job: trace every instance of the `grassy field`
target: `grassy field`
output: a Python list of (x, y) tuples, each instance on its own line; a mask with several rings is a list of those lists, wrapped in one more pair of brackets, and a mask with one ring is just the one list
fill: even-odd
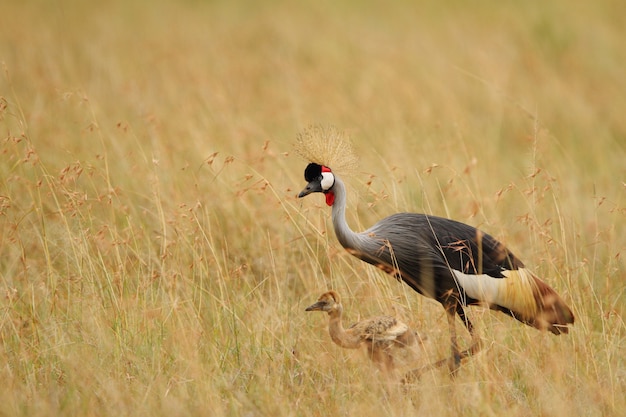
[[(625, 416), (626, 410), (626, 39), (624, 1), (478, 2), (342, 1), (176, 2), (144, 1), (28, 1), (3, 4), (0, 48), (0, 416), (80, 415), (85, 416), (410, 416)], [(350, 133), (360, 158), (359, 172), (347, 179), (350, 195), (347, 220), (357, 231), (396, 211), (416, 211), (446, 216), (477, 226), (502, 240), (571, 304), (577, 320), (569, 335), (554, 338), (499, 314), (476, 308), (470, 310), (486, 349), (464, 365), (455, 380), (439, 369), (407, 388), (386, 384), (364, 355), (331, 344), (323, 314), (303, 312), (324, 291), (332, 287), (344, 295), (347, 320), (394, 311), (428, 338), (420, 366), (448, 353), (448, 334), (443, 308), (344, 252), (333, 235), (329, 211), (319, 194), (297, 201), (306, 163), (292, 151), (296, 135), (310, 124), (333, 125)]]

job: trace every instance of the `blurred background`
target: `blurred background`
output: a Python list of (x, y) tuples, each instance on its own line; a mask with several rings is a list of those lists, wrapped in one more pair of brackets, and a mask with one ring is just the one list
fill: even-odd
[[(28, 1), (3, 3), (0, 30), (0, 323), (2, 379), (0, 415), (206, 414), (219, 415), (407, 415), (417, 413), (488, 415), (623, 415), (625, 387), (626, 241), (626, 43), (624, 2), (402, 1), (115, 1)], [(331, 125), (348, 133), (360, 158), (359, 170), (347, 180), (349, 189), (348, 222), (357, 231), (396, 211), (415, 211), (449, 217), (477, 226), (503, 241), (570, 303), (578, 320), (571, 335), (554, 339), (498, 314), (472, 309), (488, 349), (465, 366), (455, 381), (440, 371), (407, 393), (387, 392), (364, 357), (329, 344), (325, 317), (302, 312), (328, 287), (341, 291), (349, 319), (392, 311), (430, 337), (423, 363), (445, 355), (447, 331), (442, 308), (344, 252), (331, 231), (330, 212), (319, 195), (297, 200), (306, 163), (292, 151), (296, 135), (311, 124)]]

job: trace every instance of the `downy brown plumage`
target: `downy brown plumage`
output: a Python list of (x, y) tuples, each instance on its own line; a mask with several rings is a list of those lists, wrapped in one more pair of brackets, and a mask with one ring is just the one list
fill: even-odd
[(342, 319), (343, 308), (339, 294), (334, 291), (327, 291), (320, 296), (316, 303), (308, 307), (304, 311), (318, 311), (327, 312), (329, 316), (329, 333), (334, 343), (344, 348), (351, 349), (366, 347), (368, 355), (381, 370), (388, 373), (394, 371), (394, 350), (417, 347), (419, 339), (417, 333), (410, 329), (408, 325), (391, 316), (378, 316), (362, 320), (352, 325), (347, 329), (343, 328)]

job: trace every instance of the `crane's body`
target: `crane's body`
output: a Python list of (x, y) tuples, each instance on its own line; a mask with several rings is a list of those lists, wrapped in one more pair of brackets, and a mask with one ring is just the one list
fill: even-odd
[[(305, 171), (305, 180), (309, 183), (298, 197), (303, 197), (311, 193), (320, 192), (325, 194), (327, 204), (332, 207), (332, 220), (336, 236), (342, 246), (350, 253), (358, 258), (379, 268), (403, 281), (417, 292), (440, 302), (446, 311), (451, 334), (452, 356), (448, 362), (453, 373), (458, 367), (461, 359), (474, 353), (480, 349), (480, 342), (473, 330), (472, 324), (465, 315), (464, 306), (481, 303), (495, 310), (501, 311), (528, 325), (557, 334), (569, 332), (567, 325), (574, 322), (574, 316), (570, 309), (556, 292), (524, 267), (523, 263), (501, 243), (491, 236), (469, 225), (445, 218), (415, 213), (398, 213), (383, 219), (365, 231), (358, 233), (351, 230), (345, 219), (345, 213), (347, 192), (343, 181), (328, 167), (310, 162)], [(458, 315), (472, 336), (473, 342), (470, 348), (461, 353), (457, 347), (454, 319)]]
[(316, 303), (308, 307), (304, 311), (320, 311), (327, 312), (329, 316), (329, 333), (334, 343), (344, 348), (351, 349), (366, 347), (368, 355), (382, 371), (391, 372), (394, 368), (393, 350), (397, 349), (417, 347), (418, 341), (418, 336), (409, 326), (396, 318), (391, 316), (378, 316), (365, 319), (353, 324), (347, 330), (343, 326), (342, 320), (343, 308), (340, 297), (335, 291), (327, 291), (320, 296)]

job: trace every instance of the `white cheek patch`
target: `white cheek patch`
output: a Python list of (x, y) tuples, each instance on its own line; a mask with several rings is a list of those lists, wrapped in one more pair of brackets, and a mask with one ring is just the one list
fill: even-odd
[(331, 172), (322, 172), (322, 179), (320, 183), (323, 191), (327, 191), (333, 186), (335, 181), (334, 176)]

